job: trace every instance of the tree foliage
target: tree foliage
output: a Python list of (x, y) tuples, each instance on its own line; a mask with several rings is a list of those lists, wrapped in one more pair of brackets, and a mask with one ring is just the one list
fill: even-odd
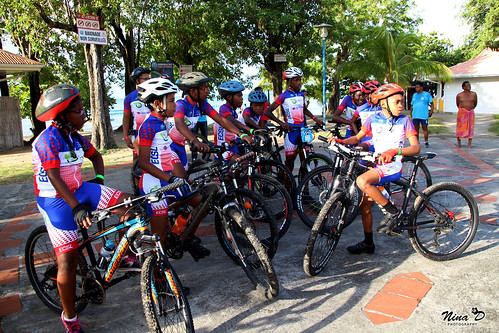
[(486, 47), (491, 47), (495, 49), (499, 49), (499, 2), (496, 0), (468, 0), (463, 6), (462, 17), (468, 21), (472, 26), (471, 32), (466, 49), (470, 59), (475, 57), (477, 55)]

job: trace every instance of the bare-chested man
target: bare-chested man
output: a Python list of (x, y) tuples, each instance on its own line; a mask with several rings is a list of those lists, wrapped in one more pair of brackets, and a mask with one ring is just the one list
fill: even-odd
[(458, 110), (456, 130), (457, 144), (458, 148), (462, 147), (461, 146), (461, 138), (468, 138), (468, 148), (471, 148), (471, 144), (474, 133), (474, 119), (475, 121), (474, 109), (477, 104), (477, 94), (471, 90), (471, 86), (469, 81), (464, 81), (462, 84), (463, 92), (459, 93), (456, 97), (456, 103)]

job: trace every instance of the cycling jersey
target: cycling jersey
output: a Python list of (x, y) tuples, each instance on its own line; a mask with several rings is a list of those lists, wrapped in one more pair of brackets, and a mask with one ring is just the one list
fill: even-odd
[(295, 92), (288, 88), (285, 92), (278, 96), (275, 102), (283, 107), (286, 117), (286, 122), (291, 125), (305, 126), (305, 120), (304, 109), (305, 97), (302, 91)]
[[(215, 133), (214, 141), (215, 145), (219, 145), (223, 142), (229, 143), (233, 140), (237, 138), (237, 135), (227, 130), (215, 122), (214, 125), (214, 135)], [(224, 118), (225, 118), (231, 114), (235, 119), (239, 121), (237, 112), (228, 104), (226, 103), (221, 106), (219, 110), (219, 114)]]
[(217, 114), (216, 110), (207, 102), (201, 102), (201, 111), (197, 102), (192, 101), (189, 96), (184, 97), (186, 98), (176, 101), (176, 110), (173, 118), (168, 118), (168, 125), (170, 132), (170, 136), (173, 142), (181, 146), (185, 146), (185, 137), (176, 129), (174, 120), (177, 118), (182, 118), (187, 127), (192, 130), (198, 121), (199, 117), (203, 114), (207, 115), (212, 118)]
[(34, 183), (36, 195), (42, 197), (60, 197), (51, 183), (45, 171), (51, 169), (59, 168), (61, 177), (73, 194), (80, 187), (83, 181), (80, 170), (85, 156), (89, 157), (95, 152), (95, 148), (88, 140), (76, 132), (75, 135), (81, 138), (82, 146), (79, 141), (74, 139), (72, 135), (68, 136), (72, 146), (73, 146), (75, 155), (71, 156), (70, 150), (56, 126), (52, 124), (39, 135), (32, 144), (32, 161), (34, 169)]
[(260, 115), (256, 115), (251, 107), (246, 107), (248, 108), (245, 108), (242, 114), (243, 116), (248, 115), (255, 123), (257, 126), (259, 123), (260, 119), (262, 119), (265, 121), (269, 119), (264, 115), (263, 111)]
[[(382, 109), (379, 106), (370, 104), (371, 103), (365, 103), (357, 108), (354, 113), (354, 117), (358, 118), (360, 117), (363, 126), (368, 117), (380, 113)], [(372, 132), (367, 132), (366, 136), (362, 139), (362, 142), (370, 140), (372, 136)]]
[(343, 98), (343, 99), (338, 108), (339, 109), (345, 113), (346, 117), (348, 120), (352, 119), (352, 118), (357, 107), (352, 98), (349, 94)]
[(138, 132), (139, 127), (144, 121), (150, 113), (150, 110), (144, 103), (137, 100), (138, 90), (135, 90), (126, 96), (124, 102), (124, 113), (131, 113), (133, 117), (134, 122), (133, 123), (133, 130)]

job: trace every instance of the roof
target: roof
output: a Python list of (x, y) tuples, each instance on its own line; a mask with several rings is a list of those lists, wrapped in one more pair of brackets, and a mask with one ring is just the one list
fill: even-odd
[(479, 55), (473, 59), (463, 62), (449, 68), (454, 73), (454, 77), (474, 77), (495, 76), (499, 76), (499, 51), (494, 51), (489, 48), (485, 48)]
[(0, 49), (0, 75), (4, 76), (9, 75), (29, 72), (38, 71), (45, 66), (43, 63), (36, 61), (30, 59), (19, 55), (14, 54), (10, 52)]

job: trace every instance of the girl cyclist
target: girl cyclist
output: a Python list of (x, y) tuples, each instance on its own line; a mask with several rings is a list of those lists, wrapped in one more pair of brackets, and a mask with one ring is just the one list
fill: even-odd
[(249, 93), (248, 99), (250, 103), (250, 107), (243, 109), (243, 118), (247, 126), (253, 129), (262, 129), (265, 127), (265, 123), (268, 118), (264, 114), (265, 108), (265, 104), (268, 102), (267, 97), (263, 91), (255, 90)]

